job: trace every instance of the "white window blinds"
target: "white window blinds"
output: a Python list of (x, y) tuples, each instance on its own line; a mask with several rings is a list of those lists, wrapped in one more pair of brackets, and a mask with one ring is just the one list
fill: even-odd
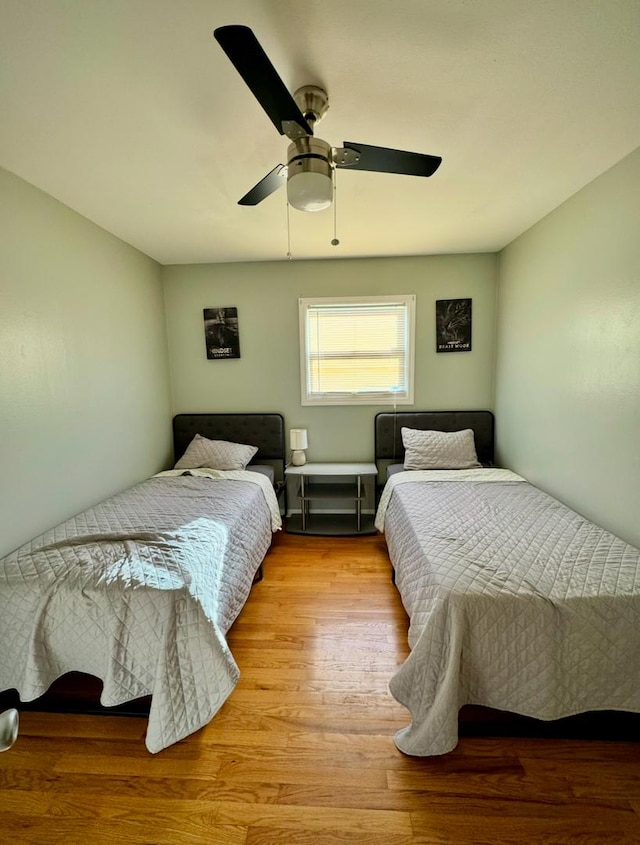
[(404, 404), (413, 402), (413, 355), (414, 296), (389, 297), (300, 299), (302, 404), (384, 404), (393, 402)]

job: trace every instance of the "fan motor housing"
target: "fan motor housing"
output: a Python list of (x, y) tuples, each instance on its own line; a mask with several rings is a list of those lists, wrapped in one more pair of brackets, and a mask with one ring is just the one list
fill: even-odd
[(296, 90), (293, 96), (294, 101), (299, 108), (304, 117), (310, 124), (313, 128), (325, 115), (329, 108), (328, 95), (322, 88), (314, 85), (307, 85), (301, 87)]

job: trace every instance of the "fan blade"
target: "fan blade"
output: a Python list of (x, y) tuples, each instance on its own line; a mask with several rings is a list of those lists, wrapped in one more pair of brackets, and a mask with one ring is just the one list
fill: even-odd
[(335, 166), (351, 169), (394, 173), (425, 177), (431, 176), (437, 169), (442, 161), (441, 157), (367, 145), (354, 142), (344, 141), (344, 151), (351, 151), (345, 155), (343, 162), (340, 155), (336, 156)]
[(287, 167), (279, 163), (274, 169), (261, 180), (244, 196), (238, 202), (239, 205), (256, 205), (274, 192), (286, 182), (287, 174)]
[(280, 134), (284, 135), (283, 122), (288, 121), (296, 123), (302, 130), (305, 135), (313, 135), (313, 131), (305, 119), (297, 105), (250, 28), (242, 25), (229, 25), (214, 29), (214, 36), (244, 81), (250, 89)]

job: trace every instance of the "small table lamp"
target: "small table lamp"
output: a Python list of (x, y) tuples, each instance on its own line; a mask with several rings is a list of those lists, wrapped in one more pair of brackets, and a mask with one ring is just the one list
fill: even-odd
[(306, 458), (304, 450), (308, 448), (307, 429), (290, 429), (290, 447), (292, 451), (291, 462), (293, 466), (303, 466), (306, 462)]

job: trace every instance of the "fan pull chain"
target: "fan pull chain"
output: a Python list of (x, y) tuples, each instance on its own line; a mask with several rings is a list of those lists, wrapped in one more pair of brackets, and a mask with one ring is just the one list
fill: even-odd
[(289, 205), (288, 200), (286, 204), (287, 214), (287, 251), (286, 256), (288, 260), (292, 260), (291, 245), (290, 220)]
[(340, 241), (337, 237), (337, 174), (334, 168), (333, 189), (333, 204), (334, 232), (334, 236), (331, 241), (331, 245), (335, 246), (339, 245)]

